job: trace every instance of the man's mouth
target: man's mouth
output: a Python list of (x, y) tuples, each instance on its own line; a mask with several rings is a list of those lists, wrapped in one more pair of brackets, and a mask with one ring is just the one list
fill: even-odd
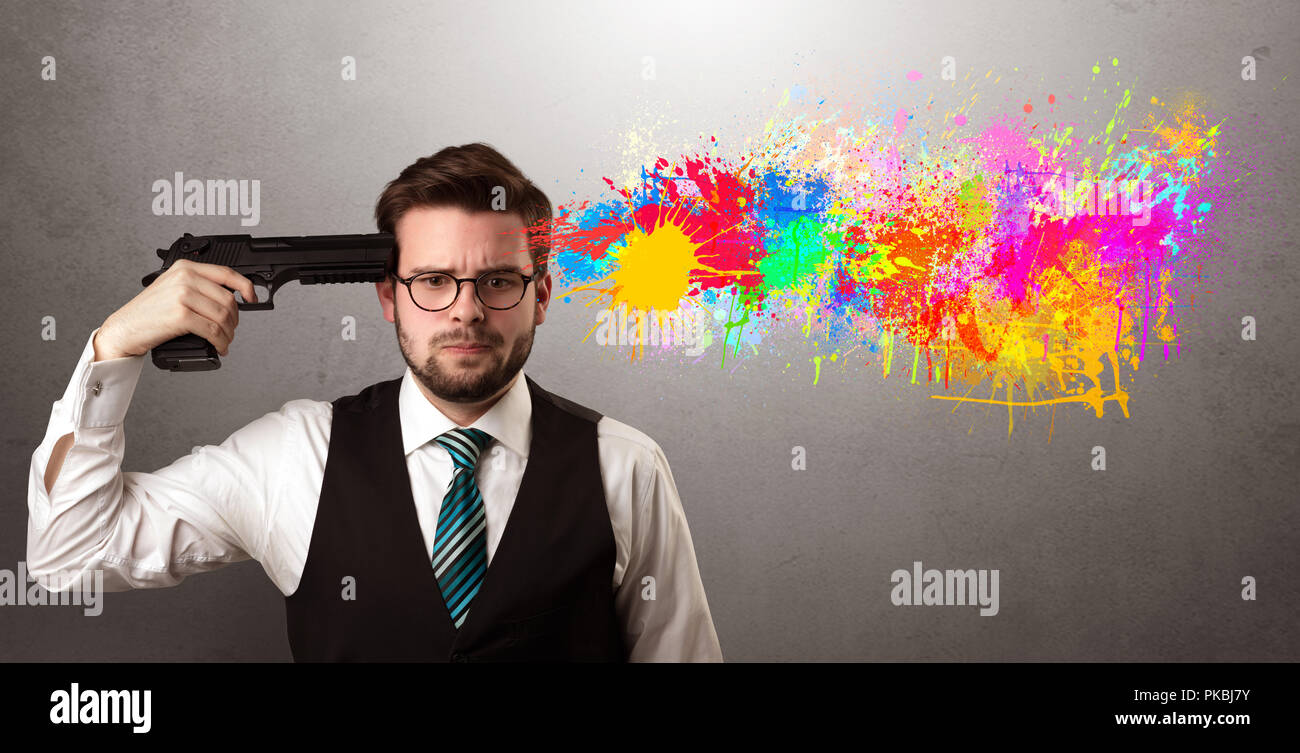
[(463, 343), (461, 344), (444, 346), (444, 349), (456, 353), (476, 353), (483, 352), (491, 348), (489, 345), (481, 343)]

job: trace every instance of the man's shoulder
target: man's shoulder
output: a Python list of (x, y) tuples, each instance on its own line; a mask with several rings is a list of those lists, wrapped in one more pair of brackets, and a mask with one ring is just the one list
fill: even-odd
[[(282, 403), (280, 408), (263, 413), (232, 432), (221, 444), (226, 447), (235, 448), (248, 453), (256, 454), (264, 450), (270, 452), (288, 442), (298, 442), (306, 439), (328, 441), (332, 412), (330, 403), (307, 399), (294, 399)], [(194, 446), (191, 453), (202, 451), (203, 446)]]
[(331, 417), (333, 410), (333, 402), (304, 398), (290, 399), (283, 403), (277, 412), (288, 417)]
[(327, 431), (334, 411), (331, 402), (303, 398), (287, 400), (276, 410), (268, 411), (254, 421), (250, 425), (276, 426), (285, 431), (303, 431), (324, 427)]
[[(651, 500), (672, 502), (676, 497), (676, 483), (667, 457), (658, 442), (648, 434), (624, 422), (606, 415), (597, 424), (598, 445), (602, 471), (607, 488), (607, 497), (612, 492), (612, 499), (639, 504), (652, 504)], [(650, 492), (653, 488), (658, 490), (652, 497)]]
[[(602, 458), (605, 462), (631, 463), (638, 466), (653, 466), (664, 454), (657, 442), (643, 431), (603, 412), (541, 387), (552, 403), (563, 410), (595, 421), (597, 438)], [(536, 383), (529, 377), (530, 389)]]
[(373, 383), (358, 389), (352, 393), (341, 396), (328, 403), (330, 408), (353, 412), (366, 412), (375, 410), (384, 404), (399, 401), (401, 393), (403, 378), (398, 377)]
[(624, 422), (607, 415), (602, 415), (596, 426), (598, 443), (602, 449), (607, 449), (638, 464), (654, 464), (657, 458), (664, 456), (660, 446), (654, 439), (644, 432)]

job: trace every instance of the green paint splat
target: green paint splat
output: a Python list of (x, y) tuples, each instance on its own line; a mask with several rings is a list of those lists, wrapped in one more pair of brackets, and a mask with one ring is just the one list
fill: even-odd
[(973, 231), (981, 228), (988, 223), (993, 214), (994, 206), (986, 197), (986, 189), (982, 175), (976, 175), (972, 179), (962, 182), (958, 197), (959, 206), (963, 229)]
[(887, 330), (882, 333), (879, 343), (880, 352), (883, 354), (883, 376), (888, 377), (891, 368), (893, 351), (892, 346), (892, 333)]
[(808, 289), (807, 279), (816, 273), (817, 268), (828, 263), (830, 249), (822, 236), (822, 224), (802, 216), (785, 227), (773, 241), (773, 251), (756, 265), (763, 276), (763, 289), (768, 291), (795, 288)]

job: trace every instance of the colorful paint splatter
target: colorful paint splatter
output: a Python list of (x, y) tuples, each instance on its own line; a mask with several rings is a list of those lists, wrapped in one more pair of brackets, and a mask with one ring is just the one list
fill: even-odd
[[(779, 357), (794, 369), (806, 362), (813, 385), (827, 367), (869, 367), (933, 386), (934, 398), (1006, 406), (1033, 409), (1078, 403), (1101, 416), (1114, 405), (1128, 417), (1129, 383), (1154, 356), (1167, 361), (1180, 352), (1180, 313), (1206, 291), (1198, 274), (1207, 253), (1206, 224), (1232, 195), (1209, 177), (1225, 165), (1220, 129), (1193, 99), (1171, 104), (1150, 96), (1136, 106), (1132, 86), (1114, 85), (1120, 61), (1110, 59), (1093, 68), (1094, 89), (1080, 96), (1047, 91), (1006, 100), (1010, 106), (994, 108), (983, 103), (1002, 77), (930, 82), (917, 70), (898, 75), (897, 105), (880, 96), (848, 116), (841, 110), (827, 115), (829, 96), (814, 103), (807, 87), (787, 90), (757, 147), (733, 157), (711, 136), (698, 154), (652, 161), (629, 186), (604, 178), (610, 197), (561, 206), (549, 230), (558, 297), (601, 307), (590, 337), (627, 344), (633, 359), (671, 352), (715, 359), (722, 366), (743, 357)], [(932, 90), (963, 91), (956, 109), (935, 108)]]

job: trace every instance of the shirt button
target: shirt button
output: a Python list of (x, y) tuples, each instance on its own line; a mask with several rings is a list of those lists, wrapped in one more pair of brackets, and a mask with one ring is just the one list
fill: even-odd
[(97, 381), (92, 389), (93, 395), (98, 396), (102, 389), (102, 381)]

